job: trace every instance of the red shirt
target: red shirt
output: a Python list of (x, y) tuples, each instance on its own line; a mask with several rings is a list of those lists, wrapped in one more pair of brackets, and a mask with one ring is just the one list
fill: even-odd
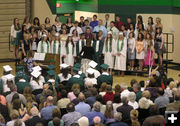
[(103, 97), (103, 102), (106, 103), (108, 101), (112, 101), (113, 103), (114, 97), (114, 93), (112, 92), (107, 92)]
[(115, 27), (120, 31), (121, 31), (121, 27), (123, 24), (124, 23), (120, 21), (116, 21), (115, 23)]

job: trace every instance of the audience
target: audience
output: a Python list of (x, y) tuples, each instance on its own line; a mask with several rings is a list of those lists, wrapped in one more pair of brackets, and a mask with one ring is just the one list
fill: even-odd
[(64, 121), (64, 126), (69, 126), (74, 123), (78, 121), (81, 117), (81, 114), (80, 113), (75, 111), (75, 107), (73, 103), (69, 103), (66, 108), (68, 113), (62, 116), (62, 120)]
[(122, 121), (126, 122), (126, 123), (130, 124), (130, 111), (134, 108), (132, 106), (128, 105), (128, 102), (127, 97), (123, 97), (121, 98), (122, 104), (123, 105), (117, 108), (117, 112), (121, 112), (122, 114)]
[[(111, 15), (107, 14), (106, 13), (104, 22), (95, 15), (93, 15), (93, 21), (90, 22), (82, 16), (80, 18), (80, 22), (76, 21), (72, 23), (72, 19), (68, 17), (66, 24), (60, 23), (58, 15), (55, 19), (55, 23), (51, 23), (50, 18), (45, 18), (45, 24), (40, 25), (40, 21), (38, 17), (34, 18), (32, 26), (28, 17), (25, 18), (23, 25), (22, 32), (20, 29), (20, 25), (17, 18), (11, 30), (13, 39), (18, 41), (18, 37), (14, 34), (19, 31), (21, 32), (20, 41), (28, 41), (33, 47), (32, 51), (30, 48), (24, 50), (23, 54), (25, 66), (21, 72), (21, 75), (18, 71), (15, 79), (10, 73), (12, 69), (5, 71), (0, 79), (0, 125), (5, 126), (26, 126), (83, 126), (130, 126), (147, 126), (154, 125), (165, 126), (165, 120), (164, 116), (165, 110), (170, 111), (180, 111), (180, 83), (172, 78), (168, 78), (167, 81), (163, 80), (161, 73), (166, 79), (166, 75), (159, 70), (159, 72), (155, 72), (147, 82), (143, 80), (139, 82), (135, 79), (130, 80), (130, 87), (121, 80), (116, 84), (113, 83), (112, 69), (107, 64), (103, 64), (104, 58), (103, 51), (111, 52), (113, 57), (115, 49), (111, 47), (115, 47), (114, 41), (118, 44), (119, 31), (129, 42), (129, 34), (134, 32), (134, 38), (136, 41), (138, 33), (145, 37), (142, 41), (143, 41), (145, 45), (148, 45), (146, 34), (151, 34), (154, 39), (149, 40), (156, 43), (157, 41), (156, 28), (163, 27), (160, 18), (156, 19), (156, 25), (153, 24), (153, 18), (149, 16), (147, 25), (143, 24), (143, 19), (141, 15), (138, 16), (138, 20), (136, 24), (133, 24), (132, 19), (128, 16), (126, 26), (121, 20), (120, 16), (116, 16), (116, 21), (111, 21)], [(53, 79), (49, 79), (43, 75), (46, 75), (43, 64), (36, 63), (33, 57), (33, 53), (37, 51), (37, 45), (39, 45), (39, 52), (45, 52), (44, 47), (51, 55), (56, 50), (60, 55), (61, 73)], [(77, 55), (85, 45), (88, 38), (91, 43), (90, 45), (96, 52), (95, 56), (91, 56), (95, 64), (90, 64), (91, 61), (84, 59), (85, 63), (81, 64), (82, 55)], [(94, 73), (94, 77), (86, 76), (88, 72), (81, 67), (92, 68), (92, 73)], [(48, 65), (49, 73), (57, 74), (55, 73), (56, 65), (52, 69)], [(111, 34), (112, 36), (110, 40), (108, 39), (109, 46), (106, 42), (107, 34)], [(143, 46), (143, 54), (147, 56), (147, 48)], [(36, 70), (33, 69), (39, 65), (44, 69)], [(70, 46), (68, 43), (67, 38), (72, 38)], [(121, 51), (124, 43), (121, 43), (121, 48), (117, 48), (117, 50)], [(57, 45), (53, 44), (55, 38), (58, 40)], [(66, 59), (69, 53), (73, 56), (69, 59)], [(68, 60), (67, 64), (63, 64), (65, 60)], [(23, 75), (28, 75), (28, 79)], [(142, 69), (146, 70), (145, 65)], [(79, 48), (78, 53), (77, 50), (77, 45)], [(130, 55), (132, 52), (127, 51)], [(133, 59), (137, 59), (136, 55)], [(18, 57), (15, 53), (15, 57), (18, 58)], [(52, 65), (56, 63), (49, 63)]]
[(85, 103), (85, 97), (83, 93), (80, 93), (78, 97), (79, 101), (79, 102), (75, 107), (75, 111), (81, 113), (82, 116), (84, 116), (89, 112), (91, 111), (91, 108), (89, 104)]
[(86, 116), (87, 117), (89, 121), (89, 125), (93, 125), (94, 118), (97, 116), (100, 117), (100, 122), (103, 123), (104, 123), (104, 122), (106, 119), (103, 113), (100, 112), (101, 107), (101, 103), (99, 102), (95, 102), (93, 106), (93, 107), (92, 111), (87, 113)]

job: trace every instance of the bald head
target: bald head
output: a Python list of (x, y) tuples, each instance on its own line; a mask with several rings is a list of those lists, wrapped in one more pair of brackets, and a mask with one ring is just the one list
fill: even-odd
[(48, 96), (47, 99), (46, 103), (47, 101), (47, 104), (53, 104), (53, 97), (52, 96)]

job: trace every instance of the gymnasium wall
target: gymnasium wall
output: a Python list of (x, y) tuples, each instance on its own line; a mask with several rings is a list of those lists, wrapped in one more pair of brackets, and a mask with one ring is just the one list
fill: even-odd
[(51, 24), (54, 24), (54, 20), (56, 15), (54, 14), (52, 14), (52, 12), (48, 5), (47, 1), (45, 0), (32, 0), (32, 18), (37, 17), (40, 19), (40, 23), (43, 24), (44, 24), (45, 18), (48, 17), (50, 18), (51, 22)]

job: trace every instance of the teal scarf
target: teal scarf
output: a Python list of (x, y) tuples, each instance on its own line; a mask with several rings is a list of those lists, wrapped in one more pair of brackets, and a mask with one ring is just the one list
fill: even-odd
[[(69, 52), (69, 47), (67, 45), (66, 49), (66, 53), (68, 56)], [(72, 49), (72, 54), (74, 54), (74, 46)]]
[(122, 51), (124, 44), (124, 40), (123, 38), (121, 45), (121, 50), (119, 47), (119, 41), (118, 39), (117, 46), (117, 50), (118, 52)]
[[(54, 41), (53, 46), (53, 54), (56, 54), (56, 41)], [(60, 54), (61, 48), (61, 42), (59, 42), (58, 53), (59, 54)]]
[[(110, 43), (109, 52), (112, 52), (112, 39), (110, 39)], [(108, 44), (109, 46), (108, 42), (108, 38), (106, 41), (106, 52), (108, 52)]]
[[(41, 53), (44, 53), (44, 45), (42, 40), (41, 45)], [(47, 44), (47, 53), (49, 53), (49, 46), (48, 42), (46, 42)]]

